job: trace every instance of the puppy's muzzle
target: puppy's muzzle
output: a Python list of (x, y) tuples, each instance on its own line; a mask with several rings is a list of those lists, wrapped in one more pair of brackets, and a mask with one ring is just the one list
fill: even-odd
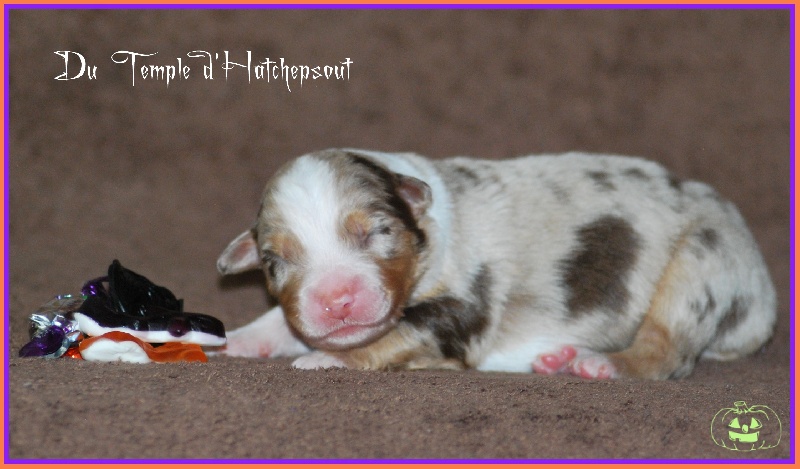
[(373, 340), (394, 322), (390, 317), (390, 300), (380, 287), (370, 284), (364, 276), (338, 273), (328, 273), (313, 283), (302, 295), (300, 316), (304, 327), (304, 332), (309, 341), (321, 348), (346, 348)]

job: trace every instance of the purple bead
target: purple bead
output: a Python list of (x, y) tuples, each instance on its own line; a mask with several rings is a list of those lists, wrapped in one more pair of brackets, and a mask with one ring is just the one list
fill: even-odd
[(94, 296), (107, 293), (102, 283), (108, 281), (108, 277), (101, 277), (89, 281), (85, 283), (81, 290), (81, 293), (86, 296)]
[(24, 357), (45, 357), (52, 356), (56, 357), (61, 356), (68, 346), (69, 342), (66, 338), (66, 334), (60, 327), (52, 326), (45, 330), (20, 349), (19, 356)]
[(190, 325), (187, 319), (180, 317), (176, 317), (171, 320), (169, 324), (168, 329), (169, 334), (175, 337), (181, 337), (190, 331)]

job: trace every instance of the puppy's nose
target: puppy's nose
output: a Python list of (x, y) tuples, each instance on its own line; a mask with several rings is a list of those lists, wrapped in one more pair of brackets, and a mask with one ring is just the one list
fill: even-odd
[(323, 304), (325, 313), (329, 316), (336, 319), (343, 319), (347, 317), (351, 314), (351, 307), (354, 301), (354, 296), (348, 293), (344, 293), (334, 298), (332, 298), (327, 302)]
[(347, 288), (343, 288), (332, 291), (323, 293), (316, 293), (315, 298), (321, 310), (323, 310), (325, 315), (332, 318), (341, 320), (346, 318), (351, 315), (353, 305), (355, 301), (355, 296), (351, 289)]

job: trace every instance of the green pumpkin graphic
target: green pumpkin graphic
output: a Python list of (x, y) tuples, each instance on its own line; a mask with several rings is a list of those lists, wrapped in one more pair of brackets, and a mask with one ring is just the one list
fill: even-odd
[(733, 408), (721, 409), (713, 418), (711, 426), (711, 435), (715, 444), (728, 449), (739, 451), (749, 451), (772, 448), (780, 444), (781, 432), (781, 424), (776, 413), (770, 407), (758, 405), (748, 407), (745, 401), (736, 401)]

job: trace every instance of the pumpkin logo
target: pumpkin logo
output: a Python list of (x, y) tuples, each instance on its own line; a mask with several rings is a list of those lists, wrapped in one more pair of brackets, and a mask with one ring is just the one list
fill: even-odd
[(721, 409), (714, 417), (711, 424), (711, 435), (715, 444), (724, 448), (737, 451), (751, 451), (776, 447), (780, 443), (781, 433), (781, 423), (776, 413), (769, 407), (760, 405), (748, 406), (745, 401), (736, 401), (733, 408)]

